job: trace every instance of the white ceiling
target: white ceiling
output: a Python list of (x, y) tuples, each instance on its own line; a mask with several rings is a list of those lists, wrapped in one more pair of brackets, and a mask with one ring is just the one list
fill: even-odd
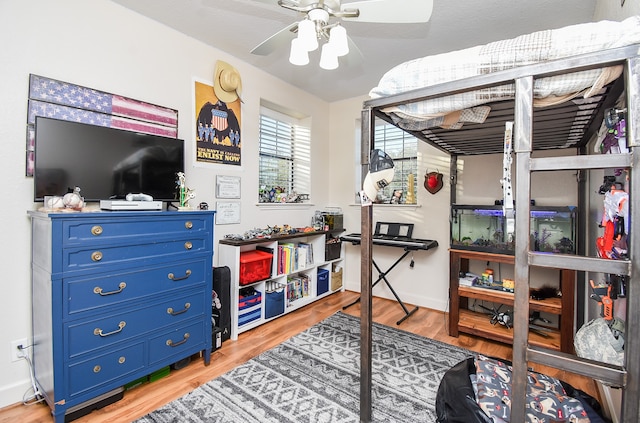
[(111, 0), (225, 52), (329, 102), (365, 95), (375, 86), (383, 74), (395, 65), (414, 58), (456, 50), (546, 29), (552, 29), (574, 24), (592, 21), (597, 0), (434, 0), (433, 13), (429, 22), (424, 24), (389, 24), (342, 22), (348, 33), (362, 53), (362, 58), (355, 51), (340, 59), (340, 68), (329, 71), (318, 68), (319, 52), (311, 52), (309, 65), (300, 67), (288, 63), (289, 46), (285, 45), (267, 56), (250, 55), (251, 50), (263, 41), (288, 25), (303, 18), (298, 13), (280, 7), (275, 0)]

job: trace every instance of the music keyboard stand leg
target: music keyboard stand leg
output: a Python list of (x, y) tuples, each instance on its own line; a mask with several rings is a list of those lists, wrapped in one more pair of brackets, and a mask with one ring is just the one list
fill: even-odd
[[(376, 286), (380, 281), (384, 281), (387, 286), (390, 290), (402, 308), (405, 314), (405, 316), (395, 323), (399, 325), (410, 316), (416, 312), (419, 307), (417, 306), (411, 310), (408, 309), (395, 291), (386, 277), (397, 265), (413, 250), (405, 248), (404, 252), (384, 273), (372, 258), (372, 263), (376, 269), (379, 273), (378, 279), (372, 284), (372, 288)], [(359, 296), (355, 301), (345, 306), (343, 306), (343, 310), (351, 306), (356, 304), (361, 300)]]

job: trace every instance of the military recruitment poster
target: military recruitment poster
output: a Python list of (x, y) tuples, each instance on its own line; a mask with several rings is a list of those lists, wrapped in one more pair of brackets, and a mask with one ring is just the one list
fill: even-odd
[(241, 166), (241, 151), (242, 145), (240, 125), (241, 121), (240, 97), (226, 103), (218, 98), (214, 91), (214, 87), (205, 83), (194, 81), (196, 121), (196, 157), (198, 162), (214, 163)]

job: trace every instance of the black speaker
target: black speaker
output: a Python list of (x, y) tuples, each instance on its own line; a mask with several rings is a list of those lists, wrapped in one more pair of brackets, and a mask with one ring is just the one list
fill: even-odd
[(221, 330), (221, 337), (222, 341), (226, 340), (230, 338), (231, 323), (230, 308), (230, 268), (227, 266), (213, 267), (213, 283), (212, 306), (212, 319), (213, 327)]

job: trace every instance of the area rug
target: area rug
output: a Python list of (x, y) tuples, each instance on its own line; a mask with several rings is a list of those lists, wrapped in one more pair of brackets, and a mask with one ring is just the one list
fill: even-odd
[[(324, 422), (330, 423), (359, 422), (360, 364), (360, 337), (359, 318), (339, 312), (310, 328), (174, 401), (139, 419), (136, 423), (201, 422), (214, 423), (241, 422), (245, 423)], [(442, 376), (452, 366), (473, 354), (469, 351), (394, 328), (374, 323), (372, 333), (372, 421), (377, 422), (436, 422), (435, 397)]]

